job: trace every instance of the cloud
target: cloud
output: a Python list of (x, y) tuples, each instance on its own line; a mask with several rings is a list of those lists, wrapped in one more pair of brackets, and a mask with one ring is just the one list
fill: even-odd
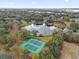
[(0, 8), (4, 8), (15, 7), (16, 6), (14, 2), (3, 2), (1, 3), (0, 4)]
[(64, 0), (65, 2), (69, 2), (69, 0)]
[(32, 2), (30, 3), (34, 5), (37, 3), (34, 1)]

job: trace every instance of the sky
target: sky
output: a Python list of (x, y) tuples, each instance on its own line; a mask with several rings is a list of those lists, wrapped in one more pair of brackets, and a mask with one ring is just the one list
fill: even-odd
[(79, 8), (79, 0), (0, 0), (0, 8)]

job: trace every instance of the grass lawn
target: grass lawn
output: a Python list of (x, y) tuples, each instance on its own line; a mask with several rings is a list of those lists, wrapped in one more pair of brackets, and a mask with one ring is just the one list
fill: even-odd
[(79, 32), (79, 29), (77, 29), (77, 32)]
[(43, 37), (36, 37), (39, 39), (47, 43), (48, 43), (52, 40), (52, 36), (45, 36)]
[(4, 45), (2, 44), (0, 44), (0, 50), (4, 48)]

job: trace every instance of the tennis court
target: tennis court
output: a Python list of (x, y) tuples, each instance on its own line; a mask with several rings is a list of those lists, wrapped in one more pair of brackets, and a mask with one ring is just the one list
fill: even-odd
[(24, 48), (28, 50), (33, 53), (40, 53), (40, 51), (44, 48), (45, 44), (45, 42), (35, 39), (29, 39), (29, 40), (24, 42), (18, 47), (23, 48)]

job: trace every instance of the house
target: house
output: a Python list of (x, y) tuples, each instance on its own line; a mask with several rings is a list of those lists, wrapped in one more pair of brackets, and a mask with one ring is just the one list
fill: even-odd
[(31, 32), (36, 31), (37, 31), (37, 34), (44, 35), (52, 35), (55, 31), (56, 33), (56, 30), (57, 28), (53, 26), (53, 27), (46, 26), (45, 24), (41, 25), (39, 25), (31, 24), (31, 25), (23, 27), (22, 29), (26, 29), (26, 30)]
[(65, 33), (67, 33), (71, 31), (67, 28), (64, 28), (63, 31)]
[(79, 32), (74, 32), (75, 35), (79, 35)]

